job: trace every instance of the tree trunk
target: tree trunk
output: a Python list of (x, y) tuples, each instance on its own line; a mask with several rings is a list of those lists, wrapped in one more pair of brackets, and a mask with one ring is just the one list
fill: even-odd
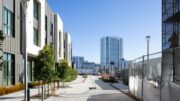
[(65, 86), (65, 80), (63, 78), (63, 89)]
[(54, 80), (54, 92), (56, 89), (56, 82)]
[(58, 82), (58, 90), (60, 88), (59, 85), (59, 79)]
[(48, 96), (50, 96), (49, 89), (49, 82), (48, 85)]
[(64, 79), (63, 81), (63, 88), (64, 86)]
[(43, 83), (44, 87), (44, 97), (46, 97), (46, 83)]
[[(38, 95), (40, 95), (40, 86), (39, 84), (38, 87)], [(40, 81), (38, 81), (39, 83), (40, 84)]]

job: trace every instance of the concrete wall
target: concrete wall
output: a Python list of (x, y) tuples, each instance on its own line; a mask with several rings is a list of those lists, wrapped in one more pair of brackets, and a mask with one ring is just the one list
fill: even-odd
[(70, 34), (65, 32), (64, 35), (64, 43), (65, 45), (64, 50), (64, 54), (65, 56), (64, 55), (65, 61), (66, 59), (71, 67), (72, 64), (72, 45), (71, 38)]
[(55, 23), (55, 32), (54, 39), (55, 43), (54, 41), (55, 49), (55, 55), (56, 53), (55, 57), (55, 61), (58, 62), (62, 59), (64, 59), (64, 43), (63, 36), (64, 38), (63, 33), (63, 23), (59, 15), (57, 14), (56, 13), (54, 17)]
[[(43, 48), (45, 44), (45, 40), (44, 42), (45, 38), (45, 4), (46, 0), (37, 0), (37, 1), (39, 4), (39, 11), (38, 22), (35, 21), (33, 14), (33, 4), (34, 0), (30, 0), (28, 3), (27, 11), (26, 24), (27, 40), (27, 48), (28, 56), (37, 56), (39, 51), (42, 49), (43, 49)], [(33, 27), (35, 27), (39, 26), (38, 27), (39, 41), (39, 46), (34, 45), (33, 38)], [(39, 24), (36, 26), (36, 22), (37, 23)]]
[[(9, 53), (15, 55), (15, 83), (19, 82), (19, 79), (20, 75), (23, 71), (23, 61), (22, 63), (23, 59), (22, 56), (20, 52), (20, 0), (16, 0), (16, 2), (11, 2), (14, 0), (1, 0), (0, 3), (0, 17), (1, 15), (0, 24), (0, 30), (4, 29), (3, 28), (3, 14), (2, 16), (3, 12), (3, 7), (5, 7), (10, 10), (14, 13), (14, 22), (15, 24), (14, 29), (15, 37), (6, 36), (6, 37), (3, 43), (3, 51), (7, 53)], [(1, 70), (0, 73), (1, 71), (0, 76), (0, 85), (3, 85), (3, 74)]]
[(3, 10), (2, 12), (3, 5), (1, 4), (3, 4), (3, 0), (0, 0), (0, 17), (1, 15), (0, 22), (0, 30), (2, 30), (2, 18), (3, 20), (2, 14)]
[[(45, 14), (47, 17), (47, 28), (46, 32), (47, 36), (46, 34), (47, 42), (48, 45), (54, 42), (54, 36), (53, 38), (54, 34), (54, 25), (55, 27), (54, 20), (54, 13), (49, 6), (47, 2), (46, 1), (46, 5), (45, 8), (46, 6), (45, 10)], [(53, 33), (51, 36), (51, 24), (53, 24)]]
[[(3, 20), (2, 14), (3, 10), (2, 12), (3, 2), (4, 1), (0, 0), (0, 17), (1, 15), (0, 22), (0, 30), (2, 30), (2, 18)], [(0, 87), (2, 85), (2, 81), (3, 77), (2, 71), (0, 71)]]

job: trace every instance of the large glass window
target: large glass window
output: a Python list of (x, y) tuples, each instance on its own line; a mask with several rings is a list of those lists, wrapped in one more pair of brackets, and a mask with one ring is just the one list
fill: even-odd
[(14, 37), (14, 28), (13, 30), (14, 26), (14, 17), (12, 12), (6, 8), (4, 6), (3, 14), (4, 12), (3, 17), (3, 30), (5, 35), (6, 33), (6, 35)]
[(47, 23), (48, 19), (46, 15), (45, 17), (45, 30), (46, 32), (45, 43), (47, 46), (48, 38), (47, 32), (48, 34), (47, 30), (48, 31), (47, 29), (48, 25)]
[(4, 66), (3, 67), (3, 85), (6, 86), (14, 84), (15, 79), (14, 76), (15, 71), (14, 67), (16, 67), (14, 65), (15, 61), (14, 63), (15, 59), (14, 61), (14, 55), (6, 53), (3, 53)]
[(34, 35), (33, 35), (34, 37), (33, 42), (34, 40), (34, 45), (37, 45), (38, 47), (38, 31), (35, 27), (33, 33), (34, 31)]
[(45, 18), (45, 30), (47, 31), (48, 24), (47, 23), (48, 19), (46, 15)]
[(34, 5), (33, 9), (34, 17), (35, 18), (38, 20), (38, 12), (39, 14), (38, 9), (38, 2), (35, 0), (34, 1), (33, 5)]
[(51, 36), (53, 36), (53, 31), (54, 27), (52, 23), (51, 24)]

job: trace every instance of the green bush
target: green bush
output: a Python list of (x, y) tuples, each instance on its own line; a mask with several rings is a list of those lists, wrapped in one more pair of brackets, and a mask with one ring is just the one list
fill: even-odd
[(74, 69), (70, 67), (69, 71), (67, 72), (69, 72), (66, 78), (65, 77), (65, 82), (70, 82), (76, 79), (78, 74), (76, 70), (77, 69)]

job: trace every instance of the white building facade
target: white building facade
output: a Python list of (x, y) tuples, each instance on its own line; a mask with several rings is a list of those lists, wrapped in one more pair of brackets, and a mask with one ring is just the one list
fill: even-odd
[(72, 66), (72, 43), (70, 34), (66, 32), (64, 32), (64, 58), (67, 62), (68, 60), (69, 65)]
[[(3, 60), (5, 64), (3, 67), (4, 68), (0, 73), (0, 86), (6, 86), (15, 84), (23, 81), (22, 75), (23, 76), (24, 63), (23, 54), (25, 47), (27, 50), (28, 59), (27, 66), (27, 71), (28, 79), (29, 81), (33, 81), (33, 76), (34, 60), (38, 55), (40, 50), (42, 50), (45, 45), (51, 45), (54, 47), (55, 59), (56, 63), (59, 63), (61, 59), (65, 59), (64, 40), (63, 22), (59, 14), (54, 13), (49, 6), (46, 0), (29, 0), (27, 3), (27, 10), (26, 14), (25, 12), (23, 3), (21, 1), (23, 0), (0, 0), (0, 16), (2, 16), (2, 19), (0, 19), (0, 30), (4, 32), (3, 33), (5, 37), (5, 39), (3, 43), (3, 50), (2, 52), (3, 56)], [(68, 51), (67, 60), (71, 65), (72, 44), (71, 39), (69, 33), (68, 36), (67, 40), (68, 44)], [(26, 22), (26, 29), (24, 24), (25, 24), (23, 20), (27, 21)], [(27, 43), (27, 45), (25, 45), (25, 40)], [(24, 14), (24, 12), (26, 15), (26, 19)], [(26, 35), (26, 41), (25, 39), (24, 41), (25, 37)], [(24, 30), (25, 28), (26, 32)], [(12, 64), (14, 65), (9, 65)]]

